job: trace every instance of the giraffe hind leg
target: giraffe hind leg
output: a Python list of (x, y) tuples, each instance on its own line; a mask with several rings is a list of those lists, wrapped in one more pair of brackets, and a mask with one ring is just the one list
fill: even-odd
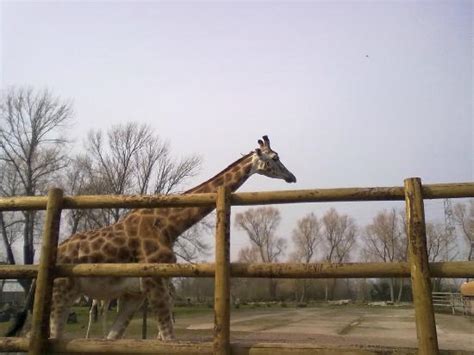
[(58, 339), (63, 336), (64, 330), (69, 312), (70, 308), (75, 300), (80, 295), (72, 279), (61, 278), (54, 281), (51, 309), (50, 320), (50, 338)]

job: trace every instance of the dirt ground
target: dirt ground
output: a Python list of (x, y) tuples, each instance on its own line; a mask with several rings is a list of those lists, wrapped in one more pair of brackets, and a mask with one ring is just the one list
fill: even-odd
[[(318, 305), (313, 307), (301, 308), (289, 307), (284, 309), (280, 306), (232, 309), (231, 316), (231, 342), (244, 344), (267, 343), (309, 343), (326, 347), (378, 347), (417, 348), (414, 312), (413, 307), (397, 307), (393, 306), (381, 307), (358, 306), (352, 304), (339, 306)], [(437, 312), (436, 317), (438, 340), (441, 350), (460, 350), (474, 353), (474, 317)], [(183, 308), (177, 307), (175, 328), (177, 341), (212, 342), (213, 338), (214, 318), (213, 309), (200, 307)], [(66, 338), (84, 338), (88, 315), (87, 307), (75, 308), (79, 323), (67, 325)], [(141, 338), (142, 319), (137, 315), (128, 328), (124, 338)], [(102, 338), (102, 327), (100, 321), (93, 324), (91, 334), (93, 338)], [(156, 333), (156, 322), (149, 318), (148, 325), (148, 338), (153, 338)], [(110, 326), (115, 316), (112, 310), (108, 315), (108, 325)], [(0, 331), (6, 329), (8, 323), (0, 323)]]
[[(291, 342), (309, 342), (324, 345), (373, 345), (401, 347), (416, 347), (417, 343), (414, 312), (412, 308), (351, 306), (344, 306), (299, 308), (287, 308), (257, 309), (233, 312), (231, 316), (231, 329), (232, 341)], [(438, 340), (441, 349), (454, 350), (474, 351), (474, 317), (437, 313), (436, 317)], [(194, 341), (193, 333), (199, 334), (202, 340), (211, 340), (211, 336), (204, 335), (213, 333), (213, 314), (209, 314), (178, 317), (176, 323), (177, 332), (184, 337)]]

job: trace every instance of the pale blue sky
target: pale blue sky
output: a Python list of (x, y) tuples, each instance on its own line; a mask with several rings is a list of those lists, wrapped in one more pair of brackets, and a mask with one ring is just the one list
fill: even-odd
[[(401, 186), (405, 177), (420, 176), (427, 183), (473, 181), (473, 142), (472, 1), (389, 1), (221, 2), (22, 2), (1, 1), (1, 86), (22, 85), (51, 88), (56, 94), (74, 101), (76, 123), (72, 132), (79, 145), (88, 130), (131, 120), (151, 124), (164, 139), (169, 139), (175, 152), (181, 154), (198, 153), (204, 158), (203, 170), (195, 182), (206, 179), (254, 147), (260, 135), (268, 134), (287, 167), (298, 177), (298, 184), (291, 185), (254, 176), (241, 190), (249, 191), (362, 186)], [(280, 235), (289, 238), (296, 220), (312, 210), (320, 214), (332, 206), (353, 215), (362, 224), (367, 224), (379, 208), (395, 204), (375, 203), (343, 203), (282, 206), (283, 221)], [(441, 217), (442, 203), (428, 201), (427, 216)], [(234, 233), (233, 252), (246, 243), (244, 234)]]

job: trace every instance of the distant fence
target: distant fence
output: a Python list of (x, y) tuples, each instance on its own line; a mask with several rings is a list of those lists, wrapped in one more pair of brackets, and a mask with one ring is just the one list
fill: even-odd
[(445, 307), (451, 309), (452, 314), (455, 314), (457, 308), (462, 314), (466, 314), (464, 303), (460, 292), (455, 293), (451, 292), (433, 292), (432, 295), (433, 306), (438, 307)]
[[(134, 354), (158, 353), (171, 354), (181, 353), (248, 354), (273, 354), (277, 352), (290, 353), (297, 350), (299, 354), (328, 353), (329, 349), (291, 344), (272, 344), (252, 346), (247, 344), (231, 344), (230, 339), (230, 277), (315, 278), (411, 277), (418, 342), (418, 353), (430, 355), (439, 354), (432, 299), (430, 277), (444, 277), (455, 278), (474, 277), (474, 262), (456, 262), (428, 263), (423, 199), (474, 197), (474, 183), (422, 185), (419, 178), (405, 179), (403, 187), (322, 189), (269, 192), (231, 193), (223, 186), (215, 193), (163, 196), (64, 196), (61, 189), (51, 189), (46, 197), (13, 197), (0, 199), (0, 210), (46, 210), (40, 261), (39, 265), (0, 266), (0, 278), (37, 278), (37, 282), (30, 338), (0, 338), (0, 351), (27, 351), (31, 354), (58, 353), (97, 353)], [(406, 205), (409, 263), (356, 263), (334, 264), (323, 263), (307, 264), (296, 263), (274, 264), (252, 264), (230, 263), (230, 213), (232, 205), (248, 205), (340, 201), (376, 201), (381, 200), (404, 200)], [(166, 343), (150, 340), (128, 340), (108, 341), (88, 339), (47, 340), (52, 287), (54, 278), (63, 276), (110, 276), (215, 277), (215, 296), (214, 305), (215, 319), (213, 344)], [(95, 264), (55, 265), (61, 209), (113, 208), (146, 208), (204, 206), (215, 205), (217, 212), (216, 239), (216, 260), (214, 264)], [(347, 350), (352, 354), (380, 354), (381, 348), (372, 351), (368, 348)], [(398, 354), (407, 353), (399, 349), (392, 350)], [(383, 353), (391, 353), (389, 349)]]

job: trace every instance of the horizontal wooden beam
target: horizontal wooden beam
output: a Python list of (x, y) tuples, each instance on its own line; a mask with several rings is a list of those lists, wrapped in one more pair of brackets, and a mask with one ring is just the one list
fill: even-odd
[(25, 338), (10, 337), (8, 338), (3, 337), (2, 339), (0, 336), (0, 352), (7, 352), (11, 353), (22, 352), (28, 352), (29, 348), (29, 339)]
[[(368, 187), (366, 188), (351, 188), (317, 189), (257, 192), (237, 193), (231, 194), (231, 205), (252, 205), (315, 202), (358, 201), (404, 200), (404, 187)], [(96, 195), (64, 196), (63, 209), (117, 208), (139, 208), (178, 207), (212, 205), (216, 204), (216, 193), (207, 193), (205, 194), (173, 195), (149, 195), (145, 196), (133, 195), (126, 196), (122, 195)], [(474, 183), (456, 183), (423, 185), (423, 198), (432, 199), (474, 197)], [(47, 198), (43, 196), (19, 196), (15, 197), (0, 198), (0, 211), (31, 210), (45, 210)]]
[(74, 339), (62, 341), (54, 340), (50, 341), (49, 349), (51, 353), (60, 354), (84, 353), (105, 354), (160, 354), (212, 354), (212, 344), (204, 342), (202, 343), (187, 343), (183, 342), (169, 343), (165, 343), (159, 340), (143, 340), (129, 339), (113, 340), (91, 339)]
[(14, 279), (23, 278), (27, 279), (32, 278), (36, 278), (38, 271), (38, 265), (0, 265), (0, 279)]
[[(142, 340), (128, 339), (114, 340), (88, 339), (55, 340), (49, 339), (48, 353), (55, 354), (105, 354), (109, 355), (118, 354), (212, 354), (212, 343), (207, 342), (203, 343), (186, 342), (166, 343), (156, 340)], [(374, 355), (386, 354), (409, 355), (415, 355), (417, 351), (415, 348), (400, 347), (376, 346), (367, 345), (363, 347), (359, 346), (340, 346), (334, 345), (328, 346), (310, 343), (266, 343), (254, 341), (242, 343), (236, 342), (231, 343), (232, 354), (241, 355), (255, 355), (294, 354), (307, 355), (314, 354), (325, 355), (329, 354)], [(28, 340), (24, 338), (0, 338), (0, 352), (24, 352), (28, 350)], [(464, 355), (471, 354), (471, 351), (451, 350), (441, 350), (442, 355)]]
[[(250, 264), (240, 263), (231, 263), (230, 272), (232, 277), (255, 278), (359, 278), (410, 277), (410, 268), (407, 262), (399, 263), (344, 263), (340, 264), (318, 263), (305, 264), (297, 263), (286, 263), (276, 264), (254, 263)], [(56, 277), (72, 276), (79, 277), (103, 276), (128, 277), (163, 276), (168, 277), (214, 277), (215, 268), (213, 263), (191, 264), (147, 264), (131, 263), (129, 264), (64, 264), (56, 266)], [(465, 261), (463, 262), (438, 262), (429, 264), (432, 277), (457, 278), (474, 278), (474, 261)], [(0, 270), (0, 279), (32, 278), (36, 277), (38, 267), (34, 265), (1, 265)]]
[[(208, 193), (204, 194), (174, 195), (91, 195), (64, 196), (63, 209), (81, 209), (104, 208), (145, 208), (168, 207), (206, 206), (215, 204), (216, 193)], [(0, 198), (0, 211), (33, 210), (44, 210), (46, 206), (46, 197), (40, 196), (29, 197), (26, 196), (22, 197), (18, 197)]]

